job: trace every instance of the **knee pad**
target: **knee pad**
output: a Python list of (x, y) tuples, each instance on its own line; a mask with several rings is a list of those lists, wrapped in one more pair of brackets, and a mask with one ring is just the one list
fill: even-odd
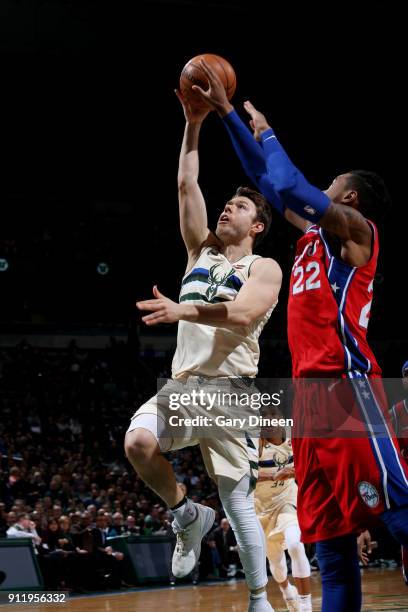
[(280, 584), (286, 580), (288, 575), (286, 557), (284, 551), (280, 546), (280, 551), (273, 547), (273, 551), (269, 545), (267, 546), (267, 554), (270, 566), (270, 570), (275, 581)]
[(292, 573), (294, 577), (301, 578), (309, 577), (311, 573), (310, 569), (310, 565), (306, 555), (303, 543), (300, 541), (301, 535), (298, 525), (290, 525), (285, 531), (285, 539), (288, 549), (288, 553), (292, 562)]
[(288, 552), (292, 562), (292, 573), (293, 577), (300, 578), (305, 578), (310, 577), (311, 572), (310, 568), (310, 564), (307, 557), (305, 552), (304, 545), (300, 542), (294, 543), (288, 548)]

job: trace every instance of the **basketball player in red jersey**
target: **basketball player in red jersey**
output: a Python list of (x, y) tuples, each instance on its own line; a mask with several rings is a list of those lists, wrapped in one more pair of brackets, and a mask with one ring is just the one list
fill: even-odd
[[(391, 408), (390, 413), (393, 424), (394, 430), (396, 433), (403, 457), (408, 463), (408, 399), (405, 397)], [(408, 546), (401, 546), (402, 568), (403, 576), (406, 584), (408, 587)], [(402, 385), (406, 396), (408, 393), (408, 361), (405, 361), (402, 367)]]
[(393, 424), (394, 430), (396, 433), (402, 453), (407, 462), (408, 460), (408, 385), (408, 360), (402, 365), (402, 385), (404, 389), (406, 397), (391, 407), (390, 414)]
[[(389, 196), (382, 179), (373, 172), (354, 171), (338, 176), (324, 193), (311, 185), (290, 160), (263, 115), (247, 101), (244, 106), (250, 117), (255, 140), (227, 99), (223, 86), (209, 66), (200, 62), (209, 84), (207, 92), (196, 86), (192, 87), (222, 118), (246, 172), (271, 204), (305, 234), (298, 242), (291, 278), (288, 311), (288, 336), (295, 382), (302, 377), (296, 396), (294, 418), (304, 419), (317, 408), (328, 408), (336, 415), (353, 405), (366, 432), (359, 438), (321, 437), (301, 437), (292, 439), (298, 482), (298, 512), (303, 542), (316, 542), (323, 585), (322, 611), (355, 612), (361, 610), (361, 588), (355, 535), (374, 517), (380, 517), (397, 540), (408, 545), (408, 471), (396, 440), (386, 422), (375, 382), (382, 372), (366, 340), (379, 247), (377, 228), (369, 218), (389, 205)], [(329, 391), (305, 378), (350, 378), (350, 388), (343, 393)]]

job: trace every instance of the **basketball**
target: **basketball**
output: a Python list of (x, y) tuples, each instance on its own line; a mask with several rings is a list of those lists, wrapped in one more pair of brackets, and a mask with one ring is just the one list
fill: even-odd
[(197, 85), (206, 91), (208, 88), (208, 81), (206, 76), (199, 63), (201, 59), (210, 65), (211, 69), (215, 72), (222, 82), (224, 86), (228, 100), (232, 98), (236, 89), (236, 77), (234, 69), (228, 61), (222, 57), (214, 54), (203, 54), (194, 57), (188, 61), (181, 72), (180, 81), (180, 90), (184, 98), (196, 107), (203, 107), (207, 108), (208, 105), (200, 98), (198, 94), (191, 89), (193, 85)]

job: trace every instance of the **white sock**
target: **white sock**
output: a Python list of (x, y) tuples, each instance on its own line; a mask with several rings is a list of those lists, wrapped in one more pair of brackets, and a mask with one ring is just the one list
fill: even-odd
[(279, 585), (279, 587), (285, 599), (294, 599), (297, 595), (297, 591), (294, 586), (290, 583), (288, 583), (287, 587), (283, 587)]
[(302, 611), (304, 610), (305, 612), (309, 610), (311, 611), (312, 609), (312, 601), (311, 594), (307, 594), (309, 595), (299, 595), (300, 602)]
[(185, 498), (186, 501), (180, 506), (174, 509), (170, 509), (177, 523), (180, 527), (184, 529), (187, 525), (194, 521), (197, 515), (197, 509), (191, 499)]

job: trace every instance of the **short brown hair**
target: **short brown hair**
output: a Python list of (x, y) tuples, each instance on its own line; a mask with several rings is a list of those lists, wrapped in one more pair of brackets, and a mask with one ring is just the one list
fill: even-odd
[(259, 245), (269, 231), (272, 219), (271, 207), (270, 205), (262, 194), (248, 187), (240, 186), (233, 197), (246, 197), (252, 201), (256, 208), (257, 215), (256, 219), (264, 224), (264, 230), (256, 235), (254, 242), (254, 246)]

